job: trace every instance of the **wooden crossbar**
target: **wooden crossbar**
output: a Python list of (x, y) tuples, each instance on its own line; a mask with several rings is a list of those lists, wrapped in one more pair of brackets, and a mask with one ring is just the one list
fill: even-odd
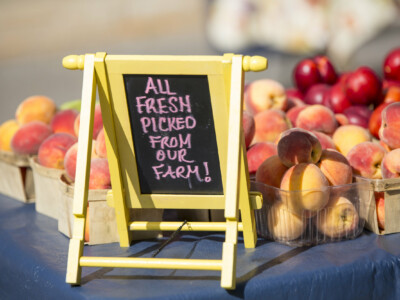
[[(174, 231), (178, 229), (182, 224), (182, 222), (156, 222), (138, 221), (134, 221), (129, 223), (129, 230), (134, 231), (159, 231), (157, 230), (166, 231)], [(181, 231), (226, 231), (227, 226), (227, 222), (187, 222), (181, 229)], [(238, 231), (243, 231), (243, 223), (239, 222), (238, 225)]]
[(106, 267), (129, 268), (141, 268), (164, 269), (175, 269), (198, 270), (203, 270), (222, 271), (222, 260), (191, 259), (181, 259), (159, 258), (143, 258), (121, 257), (92, 257), (82, 256), (79, 261), (80, 267)]

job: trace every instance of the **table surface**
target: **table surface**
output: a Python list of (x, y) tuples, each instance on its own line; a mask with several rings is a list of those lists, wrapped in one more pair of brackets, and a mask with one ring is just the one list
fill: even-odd
[[(245, 249), (241, 237), (239, 241), (237, 255), (237, 288), (233, 292), (220, 288), (220, 272), (210, 271), (138, 269), (102, 268), (83, 268), (81, 287), (72, 287), (65, 282), (65, 277), (69, 239), (57, 231), (57, 222), (36, 212), (34, 204), (24, 204), (0, 194), (0, 299), (96, 299), (293, 299), (400, 299), (400, 233), (382, 236), (366, 231), (357, 239), (341, 242), (301, 248), (293, 248), (277, 243), (259, 239), (255, 249)], [(183, 258), (220, 259), (224, 235), (213, 233), (182, 233), (179, 237), (165, 247), (157, 257)], [(120, 248), (118, 243), (84, 247), (84, 255), (97, 256), (150, 257), (164, 240), (147, 240), (133, 243), (130, 248)]]

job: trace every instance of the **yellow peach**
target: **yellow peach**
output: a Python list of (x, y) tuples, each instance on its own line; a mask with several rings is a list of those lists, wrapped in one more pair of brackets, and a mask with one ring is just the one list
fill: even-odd
[(28, 123), (32, 121), (40, 121), (49, 124), (56, 112), (56, 106), (53, 100), (45, 96), (32, 96), (27, 98), (21, 102), (17, 108), (16, 113), (16, 119), (20, 125)]
[(334, 133), (332, 137), (334, 143), (337, 149), (345, 156), (347, 156), (348, 152), (356, 145), (366, 141), (371, 141), (372, 138), (369, 132), (364, 128), (360, 126), (356, 125), (344, 125), (337, 128)]
[(0, 126), (0, 150), (11, 152), (12, 151), (11, 146), (11, 141), (15, 133), (19, 128), (20, 126), (17, 122), (17, 121), (13, 119), (5, 122)]

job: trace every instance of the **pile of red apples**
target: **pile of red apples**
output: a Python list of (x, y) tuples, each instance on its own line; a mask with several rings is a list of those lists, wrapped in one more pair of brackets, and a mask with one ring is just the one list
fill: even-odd
[[(243, 123), (250, 176), (258, 182), (285, 191), (298, 193), (310, 189), (319, 189), (323, 190), (327, 187), (349, 184), (354, 181), (354, 175), (373, 180), (400, 177), (400, 47), (389, 52), (382, 59), (382, 76), (367, 66), (343, 72), (338, 71), (327, 56), (318, 56), (301, 60), (293, 70), (293, 87), (287, 88), (275, 80), (261, 79), (248, 83), (245, 88), (244, 101)], [(270, 217), (275, 221), (268, 225), (270, 231), (278, 238), (283, 234), (287, 238), (294, 239), (300, 236), (304, 229), (300, 215), (305, 213), (312, 217), (317, 216), (320, 211), (330, 206), (329, 211), (334, 211), (333, 206), (337, 204), (337, 212), (330, 215), (331, 220), (325, 220), (325, 224), (316, 224), (318, 230), (325, 235), (338, 237), (353, 229), (358, 218), (357, 213), (351, 206), (352, 201), (343, 197), (327, 200), (322, 197), (318, 201), (314, 197), (311, 204), (305, 197), (298, 196), (273, 202), (269, 214), (281, 215), (281, 219)], [(383, 193), (375, 193), (379, 228), (384, 229), (385, 223)], [(326, 212), (324, 219), (320, 216), (316, 220), (328, 219)], [(282, 213), (283, 205), (286, 211)], [(336, 224), (336, 229), (331, 227)]]
[[(14, 153), (18, 155), (31, 157), (37, 155), (37, 162), (44, 167), (53, 169), (64, 170), (69, 179), (74, 182), (75, 178), (76, 164), (78, 145), (80, 112), (76, 109), (59, 109), (50, 97), (39, 95), (35, 95), (24, 99), (18, 106), (16, 111), (15, 118), (6, 121), (0, 125), (0, 150)], [(111, 185), (105, 142), (102, 118), (99, 104), (96, 104), (94, 115), (93, 136), (94, 140), (92, 150), (89, 183), (89, 189), (109, 189)]]

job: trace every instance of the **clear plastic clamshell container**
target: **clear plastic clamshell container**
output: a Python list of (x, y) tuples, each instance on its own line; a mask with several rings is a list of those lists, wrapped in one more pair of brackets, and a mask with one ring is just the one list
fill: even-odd
[(263, 196), (263, 205), (261, 209), (255, 211), (256, 223), (258, 236), (292, 246), (306, 246), (357, 238), (362, 232), (369, 212), (372, 191), (370, 183), (364, 182), (357, 182), (345, 185), (324, 187), (320, 189), (296, 191), (285, 191), (265, 184), (251, 181), (251, 190), (261, 192)]

